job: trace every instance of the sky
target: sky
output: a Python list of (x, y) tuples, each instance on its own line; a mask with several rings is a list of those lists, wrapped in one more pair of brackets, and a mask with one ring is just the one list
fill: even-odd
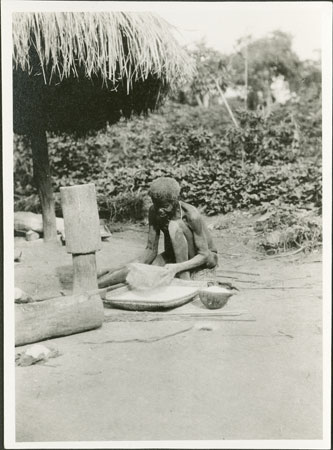
[(232, 53), (237, 39), (249, 34), (256, 38), (261, 37), (274, 30), (281, 30), (293, 35), (293, 48), (301, 59), (317, 59), (319, 53), (315, 51), (321, 49), (321, 28), (322, 2), (242, 2), (226, 3), (222, 2), (208, 3), (197, 2), (183, 3), (166, 3), (155, 9), (159, 14), (178, 29), (177, 34), (182, 43), (190, 44), (204, 37), (208, 45), (224, 53)]

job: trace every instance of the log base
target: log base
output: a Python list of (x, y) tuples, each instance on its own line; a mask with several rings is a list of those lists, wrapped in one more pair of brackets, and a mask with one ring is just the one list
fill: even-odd
[(104, 314), (103, 303), (99, 295), (92, 295), (82, 294), (73, 296), (55, 298), (39, 302), (24, 304), (15, 304), (15, 346), (19, 346), (40, 341), (51, 338), (69, 335), (98, 328), (102, 325), (104, 318)]

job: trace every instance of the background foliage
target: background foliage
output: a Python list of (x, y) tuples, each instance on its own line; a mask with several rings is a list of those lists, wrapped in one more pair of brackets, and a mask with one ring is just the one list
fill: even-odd
[[(130, 121), (125, 120), (93, 135), (78, 140), (68, 135), (49, 135), (50, 156), (56, 193), (63, 186), (89, 182), (96, 183), (101, 216), (116, 219), (128, 219), (135, 210), (134, 219), (140, 218), (144, 213), (145, 198), (150, 182), (157, 176), (173, 176), (181, 183), (183, 199), (199, 207), (208, 215), (227, 212), (239, 208), (246, 208), (277, 200), (301, 206), (319, 206), (321, 202), (321, 174), (320, 155), (310, 156), (302, 154), (301, 139), (287, 111), (278, 110), (265, 119), (259, 112), (239, 111), (238, 117), (241, 127), (236, 129), (230, 122), (222, 105), (209, 109), (169, 104), (158, 114), (153, 114), (147, 119), (138, 117)], [(32, 174), (31, 159), (27, 157), (28, 147), (23, 138), (15, 137), (15, 209), (39, 211), (38, 203), (35, 193)], [(57, 201), (58, 213), (61, 207)]]
[[(198, 207), (208, 216), (242, 209), (273, 210), (277, 213), (274, 227), (288, 229), (290, 239), (273, 248), (277, 249), (300, 245), (300, 241), (312, 242), (309, 236), (313, 236), (315, 242), (321, 235), (319, 224), (311, 225), (294, 212), (298, 209), (320, 213), (322, 189), (321, 170), (321, 80), (320, 61), (300, 61), (292, 50), (290, 36), (277, 31), (265, 38), (255, 41), (248, 38), (240, 41), (238, 50), (232, 55), (222, 55), (200, 42), (192, 52), (197, 63), (197, 73), (194, 82), (175, 94), (159, 111), (146, 117), (138, 116), (130, 120), (122, 119), (116, 124), (80, 138), (67, 134), (48, 134), (49, 151), (55, 192), (57, 215), (61, 215), (59, 187), (90, 182), (95, 183), (100, 216), (113, 221), (124, 220), (140, 220), (145, 219), (150, 202), (147, 193), (150, 182), (158, 176), (173, 176), (181, 185), (183, 199)], [(33, 176), (29, 142), (23, 137), (14, 136), (14, 155), (15, 209), (40, 212)], [(250, 92), (262, 92), (271, 99), (269, 107), (261, 104), (258, 97), (251, 101), (251, 109), (244, 109), (244, 99), (241, 94), (228, 100), (237, 120), (238, 128), (231, 119), (224, 104), (219, 104), (215, 80), (224, 92), (230, 87), (237, 88), (244, 84), (244, 60), (245, 44), (248, 60)], [(270, 91), (271, 80), (277, 75), (283, 75), (288, 86), (293, 90), (287, 101), (278, 103)], [(262, 248), (270, 248), (269, 233), (275, 231), (273, 225), (265, 230), (266, 245), (262, 240)]]

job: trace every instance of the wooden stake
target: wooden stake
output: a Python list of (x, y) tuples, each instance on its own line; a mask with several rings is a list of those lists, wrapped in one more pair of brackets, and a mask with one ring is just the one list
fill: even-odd
[(216, 79), (215, 81), (216, 85), (222, 99), (234, 124), (238, 129), (239, 127), (239, 125), (235, 118), (231, 109), (224, 94), (217, 81)]

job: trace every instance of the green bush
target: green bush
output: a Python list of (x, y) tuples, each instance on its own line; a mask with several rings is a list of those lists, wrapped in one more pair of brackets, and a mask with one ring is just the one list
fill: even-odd
[(140, 192), (126, 192), (112, 197), (99, 194), (97, 194), (97, 199), (99, 206), (99, 214), (101, 218), (105, 218), (112, 221), (142, 221), (146, 219), (148, 215), (148, 206), (150, 203), (147, 195), (139, 191)]
[[(301, 207), (309, 204), (321, 206), (321, 173), (320, 160), (303, 157), (292, 117), (286, 110), (283, 116), (281, 108), (267, 118), (256, 112), (238, 112), (238, 119), (242, 127), (238, 129), (233, 126), (223, 106), (215, 106), (208, 110), (203, 108), (177, 105), (166, 105), (159, 114), (152, 114), (147, 118), (137, 117), (130, 121), (124, 120), (93, 135), (78, 140), (68, 135), (47, 135), (56, 199), (57, 214), (61, 214), (59, 199), (59, 187), (94, 182), (101, 216), (118, 220), (131, 218), (140, 220), (144, 214), (148, 187), (152, 180), (159, 176), (172, 176), (181, 183), (183, 199), (202, 209), (205, 214), (210, 215), (277, 202), (282, 202)], [(15, 209), (39, 211), (39, 204), (33, 182), (31, 155), (26, 140), (16, 135), (14, 145), (15, 151), (14, 155)]]
[(261, 112), (239, 110), (238, 113), (239, 128), (230, 125), (226, 133), (226, 139), (228, 147), (232, 154), (244, 159), (246, 161), (256, 162), (262, 165), (269, 164), (276, 160), (291, 162), (295, 160), (299, 153), (299, 140), (292, 117), (288, 112), (278, 120), (275, 114), (271, 114), (267, 117)]
[(151, 163), (144, 167), (115, 169), (114, 180), (111, 185), (107, 179), (96, 179), (96, 187), (99, 194), (99, 204), (101, 209), (107, 210), (110, 197), (115, 197), (126, 194), (130, 196), (134, 193), (146, 195), (151, 181), (160, 176), (172, 176), (181, 184), (182, 199), (200, 208), (205, 214), (210, 215), (229, 212), (235, 209), (247, 208), (276, 201), (292, 204), (296, 207), (301, 207), (305, 205), (321, 206), (321, 176), (320, 169), (312, 165), (310, 161), (299, 161), (282, 166), (278, 164), (262, 167), (255, 163), (248, 163), (244, 169), (240, 163), (236, 164), (232, 161), (226, 161), (220, 164), (211, 164), (199, 162), (191, 164), (184, 164), (175, 168), (171, 165)]
[(313, 211), (298, 210), (293, 206), (286, 204), (281, 204), (277, 207), (270, 204), (263, 219), (256, 222), (255, 229), (259, 234), (259, 238), (257, 242), (257, 247), (264, 252), (271, 254), (277, 253), (295, 248), (301, 248), (305, 250), (312, 250), (320, 245), (322, 241), (322, 227), (321, 218)]

